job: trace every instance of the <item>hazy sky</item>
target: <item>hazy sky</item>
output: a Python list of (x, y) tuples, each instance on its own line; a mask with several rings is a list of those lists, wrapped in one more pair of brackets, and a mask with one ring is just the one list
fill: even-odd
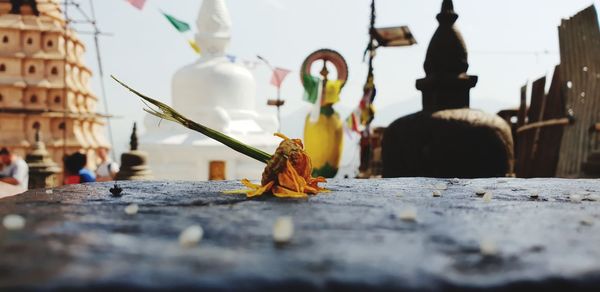
[[(287, 103), (283, 110), (283, 117), (307, 110), (308, 105), (302, 101), (302, 88), (298, 74), (299, 67), (306, 56), (319, 48), (329, 48), (339, 51), (349, 63), (350, 76), (338, 108), (344, 117), (356, 105), (361, 96), (367, 68), (362, 61), (362, 55), (368, 39), (369, 8), (370, 0), (227, 0), (233, 22), (233, 37), (229, 53), (242, 59), (253, 60), (258, 53), (274, 64), (294, 71), (283, 84), (282, 91)], [(600, 0), (454, 0), (455, 10), (460, 15), (457, 24), (465, 39), (469, 52), (470, 74), (479, 76), (479, 82), (471, 94), (472, 107), (494, 112), (502, 108), (518, 106), (519, 89), (526, 81), (550, 73), (559, 60), (557, 27), (560, 21), (593, 4), (600, 8)], [(101, 54), (106, 75), (114, 74), (149, 95), (170, 103), (172, 74), (179, 68), (194, 61), (198, 57), (187, 45), (184, 37), (170, 26), (158, 10), (158, 8), (191, 24), (194, 28), (201, 0), (150, 0), (143, 11), (138, 11), (123, 0), (94, 0), (98, 24), (102, 31), (113, 34), (101, 38)], [(377, 26), (408, 25), (419, 43), (413, 47), (379, 49), (375, 63), (378, 94), (375, 104), (381, 114), (375, 121), (375, 125), (386, 125), (396, 118), (420, 109), (420, 92), (415, 89), (415, 80), (425, 75), (422, 66), (429, 41), (437, 26), (436, 15), (440, 11), (441, 0), (377, 0)], [(115, 147), (118, 152), (123, 150), (128, 141), (132, 121), (142, 122), (144, 114), (140, 101), (106, 78), (106, 85), (110, 112), (118, 117), (113, 122)], [(265, 106), (266, 98), (275, 96), (275, 89), (269, 85), (270, 71), (263, 65), (252, 70), (257, 82), (257, 110), (274, 114), (274, 109)], [(302, 122), (283, 120), (283, 131), (292, 136), (301, 136)], [(92, 40), (89, 36), (81, 35), (88, 46), (88, 65), (97, 73), (96, 60)], [(96, 74), (92, 86), (99, 95), (99, 80)], [(82, 0), (82, 8), (89, 13), (88, 1)], [(77, 15), (74, 9), (70, 9), (71, 15)], [(80, 25), (79, 30), (90, 30)]]

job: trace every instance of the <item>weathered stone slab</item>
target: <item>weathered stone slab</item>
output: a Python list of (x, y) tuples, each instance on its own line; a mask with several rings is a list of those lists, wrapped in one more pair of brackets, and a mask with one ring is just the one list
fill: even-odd
[[(287, 200), (268, 197), (250, 200), (238, 196), (222, 195), (220, 191), (241, 188), (237, 182), (123, 182), (124, 196), (120, 198), (110, 197), (109, 183), (62, 187), (50, 193), (40, 190), (0, 200), (0, 217), (9, 214), (20, 214), (27, 219), (24, 230), (9, 231), (0, 226), (0, 289), (11, 288), (55, 289), (74, 288), (100, 289), (117, 287), (136, 288), (184, 288), (273, 290), (293, 287), (297, 290), (433, 289), (486, 289), (539, 288), (554, 290), (569, 288), (596, 290), (600, 284), (600, 202), (590, 200), (600, 195), (600, 180), (538, 180), (504, 179), (448, 180), (408, 178), (384, 180), (343, 180), (330, 182), (327, 186), (333, 192), (302, 200)], [(295, 224), (294, 237), (288, 245), (278, 246), (273, 243), (272, 226), (278, 216), (292, 216)], [(203, 226), (204, 238), (196, 248), (182, 248), (177, 237), (187, 227), (196, 224)], [(400, 220), (400, 213), (411, 208), (417, 211), (416, 222)], [(493, 199), (488, 202), (474, 193), (481, 187), (493, 192)], [(140, 205), (138, 215), (126, 215), (123, 209), (132, 202)], [(439, 197), (433, 197), (432, 192), (441, 183), (448, 185)], [(483, 241), (484, 249), (496, 249), (495, 255), (483, 255), (480, 248)], [(533, 192), (539, 192), (539, 199), (529, 198)]]

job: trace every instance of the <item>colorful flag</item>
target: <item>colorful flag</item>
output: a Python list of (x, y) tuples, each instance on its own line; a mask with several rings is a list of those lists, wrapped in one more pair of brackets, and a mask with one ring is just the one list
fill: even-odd
[(140, 10), (142, 10), (145, 4), (146, 0), (125, 0), (129, 3), (136, 8)]
[(303, 74), (303, 84), (305, 89), (304, 100), (309, 102), (313, 104), (315, 104), (320, 94), (319, 91), (319, 86), (321, 79), (318, 77), (312, 76), (307, 74)]
[(190, 30), (190, 26), (189, 24), (178, 19), (170, 15), (163, 12), (162, 13), (173, 26), (180, 32), (185, 32)]
[(188, 41), (188, 42), (191, 47), (197, 54), (201, 54), (201, 49), (195, 40), (191, 39), (189, 40)]
[(286, 69), (280, 68), (276, 68), (273, 70), (273, 74), (271, 80), (271, 84), (278, 88), (280, 88), (282, 83), (286, 77), (291, 71)]
[(344, 83), (342, 80), (328, 80), (325, 86), (325, 95), (323, 98), (323, 104), (333, 104), (337, 103), (340, 99), (340, 95), (341, 89)]

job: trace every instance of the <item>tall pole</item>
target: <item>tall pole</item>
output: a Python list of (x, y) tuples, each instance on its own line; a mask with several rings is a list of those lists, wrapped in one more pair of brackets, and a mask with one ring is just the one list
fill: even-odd
[[(69, 0), (64, 1), (64, 15), (65, 19), (64, 30), (64, 54), (63, 83), (63, 99), (62, 97), (63, 105), (63, 119), (62, 123), (63, 127), (63, 161), (66, 156), (67, 150), (67, 115), (68, 109), (67, 105), (68, 101), (68, 90), (67, 79), (68, 57), (68, 46), (69, 38), (68, 34), (69, 24), (69, 17), (68, 12)], [(63, 182), (65, 177), (66, 172), (63, 167)]]
[(110, 144), (113, 146), (113, 151), (111, 151), (111, 156), (114, 162), (116, 159), (116, 155), (114, 149), (114, 143), (110, 117), (108, 117), (110, 112), (108, 107), (108, 103), (106, 94), (106, 90), (104, 80), (104, 75), (102, 62), (99, 41), (99, 35), (101, 34), (96, 23), (96, 18), (94, 6), (92, 0), (89, 0), (90, 7), (92, 16), (92, 24), (94, 28), (94, 41), (97, 59), (99, 76), (100, 80), (101, 93), (106, 114), (107, 129), (108, 131)]

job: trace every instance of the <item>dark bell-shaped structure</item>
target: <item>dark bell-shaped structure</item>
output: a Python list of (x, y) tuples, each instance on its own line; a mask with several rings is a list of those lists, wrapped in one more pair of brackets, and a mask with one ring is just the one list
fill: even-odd
[(505, 176), (512, 173), (513, 163), (513, 144), (510, 127), (501, 117), (476, 110), (469, 109), (470, 91), (477, 83), (477, 76), (467, 75), (468, 65), (468, 53), (462, 36), (454, 25), (458, 18), (451, 0), (444, 0), (441, 11), (437, 16), (439, 26), (430, 43), (424, 65), (426, 77), (416, 81), (416, 87), (422, 92), (423, 110), (394, 121), (385, 131), (382, 143), (383, 177), (420, 177), (463, 178), (492, 177)]
[(152, 178), (152, 174), (148, 165), (148, 157), (147, 153), (142, 151), (138, 150), (138, 143), (137, 130), (136, 123), (134, 123), (133, 130), (130, 139), (130, 151), (122, 154), (121, 157), (121, 165), (120, 169), (115, 178), (115, 180), (147, 180)]

